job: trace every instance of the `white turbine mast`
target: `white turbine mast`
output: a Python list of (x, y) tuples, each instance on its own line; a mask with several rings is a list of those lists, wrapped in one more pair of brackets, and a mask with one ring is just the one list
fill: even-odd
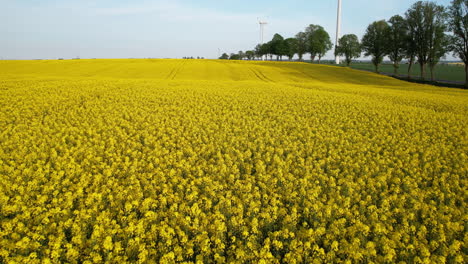
[[(337, 17), (337, 22), (336, 35), (335, 50), (337, 46), (338, 46), (341, 32), (341, 5), (342, 1), (340, 0), (338, 0)], [(340, 63), (340, 58), (337, 54), (335, 57), (335, 63), (338, 64)]]
[[(269, 24), (265, 21), (261, 21), (263, 20), (258, 19), (258, 21), (260, 28), (260, 44), (263, 45), (264, 43), (264, 29), (265, 25)], [(263, 56), (262, 59), (263, 61)]]
[(258, 20), (258, 22), (260, 26), (260, 44), (264, 44), (264, 29), (265, 25), (269, 24), (266, 21)]

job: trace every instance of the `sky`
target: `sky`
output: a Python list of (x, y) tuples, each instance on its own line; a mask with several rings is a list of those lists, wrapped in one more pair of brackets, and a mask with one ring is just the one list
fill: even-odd
[[(293, 36), (310, 24), (322, 25), (335, 42), (337, 0), (230, 0), (174, 0), (170, 1), (156, 0), (0, 0), (0, 59), (16, 59), (99, 58), (181, 58), (186, 56), (216, 58), (221, 54), (253, 49), (260, 41), (258, 19), (268, 21), (265, 30), (265, 40), (270, 40), (276, 32), (286, 38)], [(356, 34), (360, 39), (370, 23), (377, 20), (387, 19), (396, 14), (402, 15), (416, 0), (342, 0), (342, 34)], [(437, 0), (438, 4), (448, 6), (451, 0)], [(332, 58), (332, 51), (325, 58)]]

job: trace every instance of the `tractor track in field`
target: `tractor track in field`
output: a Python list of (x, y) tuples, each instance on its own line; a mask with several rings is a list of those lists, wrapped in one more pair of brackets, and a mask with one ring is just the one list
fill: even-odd
[(173, 77), (175, 73), (177, 68), (175, 66), (166, 77), (165, 79), (172, 79), (172, 75)]
[(253, 68), (249, 68), (254, 75), (260, 80), (264, 82), (275, 82), (269, 78), (262, 73), (261, 71), (252, 69)]
[(185, 61), (184, 61), (180, 63), (175, 66), (171, 71), (166, 78), (167, 79), (174, 80), (179, 72), (183, 69), (186, 63)]

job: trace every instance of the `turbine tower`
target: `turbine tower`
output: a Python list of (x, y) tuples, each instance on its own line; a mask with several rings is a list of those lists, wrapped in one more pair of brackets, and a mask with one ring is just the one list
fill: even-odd
[[(260, 44), (263, 45), (264, 43), (264, 29), (265, 25), (269, 24), (265, 21), (258, 20), (258, 22), (260, 26)], [(263, 57), (262, 55), (262, 59), (263, 61)]]
[[(339, 43), (339, 40), (341, 32), (341, 0), (338, 0), (337, 18), (337, 22), (336, 35), (335, 50)], [(340, 63), (340, 58), (337, 54), (335, 57), (335, 63), (338, 64)]]
[(263, 21), (259, 20), (258, 23), (259, 21), (260, 29), (260, 44), (264, 44), (264, 26), (268, 24), (266, 21)]

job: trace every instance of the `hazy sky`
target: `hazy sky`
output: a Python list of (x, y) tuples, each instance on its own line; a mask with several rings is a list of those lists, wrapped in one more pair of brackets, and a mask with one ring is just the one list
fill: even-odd
[[(265, 38), (269, 41), (274, 33), (279, 33), (285, 37), (291, 37), (311, 23), (322, 25), (329, 33), (334, 43), (337, 0), (238, 0), (234, 1), (220, 0), (176, 0), (170, 1), (154, 0), (0, 0), (0, 59), (48, 59), (80, 57), (85, 58), (179, 58), (185, 56), (202, 56), (208, 58), (218, 57), (218, 50), (228, 53), (251, 49), (259, 42), (259, 29), (257, 17), (268, 21)], [(368, 24), (376, 20), (387, 19), (396, 14), (402, 14), (417, 0), (343, 0), (342, 34), (353, 33), (361, 37)], [(447, 6), (451, 0), (438, 0), (437, 3)], [(326, 58), (332, 58), (330, 53)]]

